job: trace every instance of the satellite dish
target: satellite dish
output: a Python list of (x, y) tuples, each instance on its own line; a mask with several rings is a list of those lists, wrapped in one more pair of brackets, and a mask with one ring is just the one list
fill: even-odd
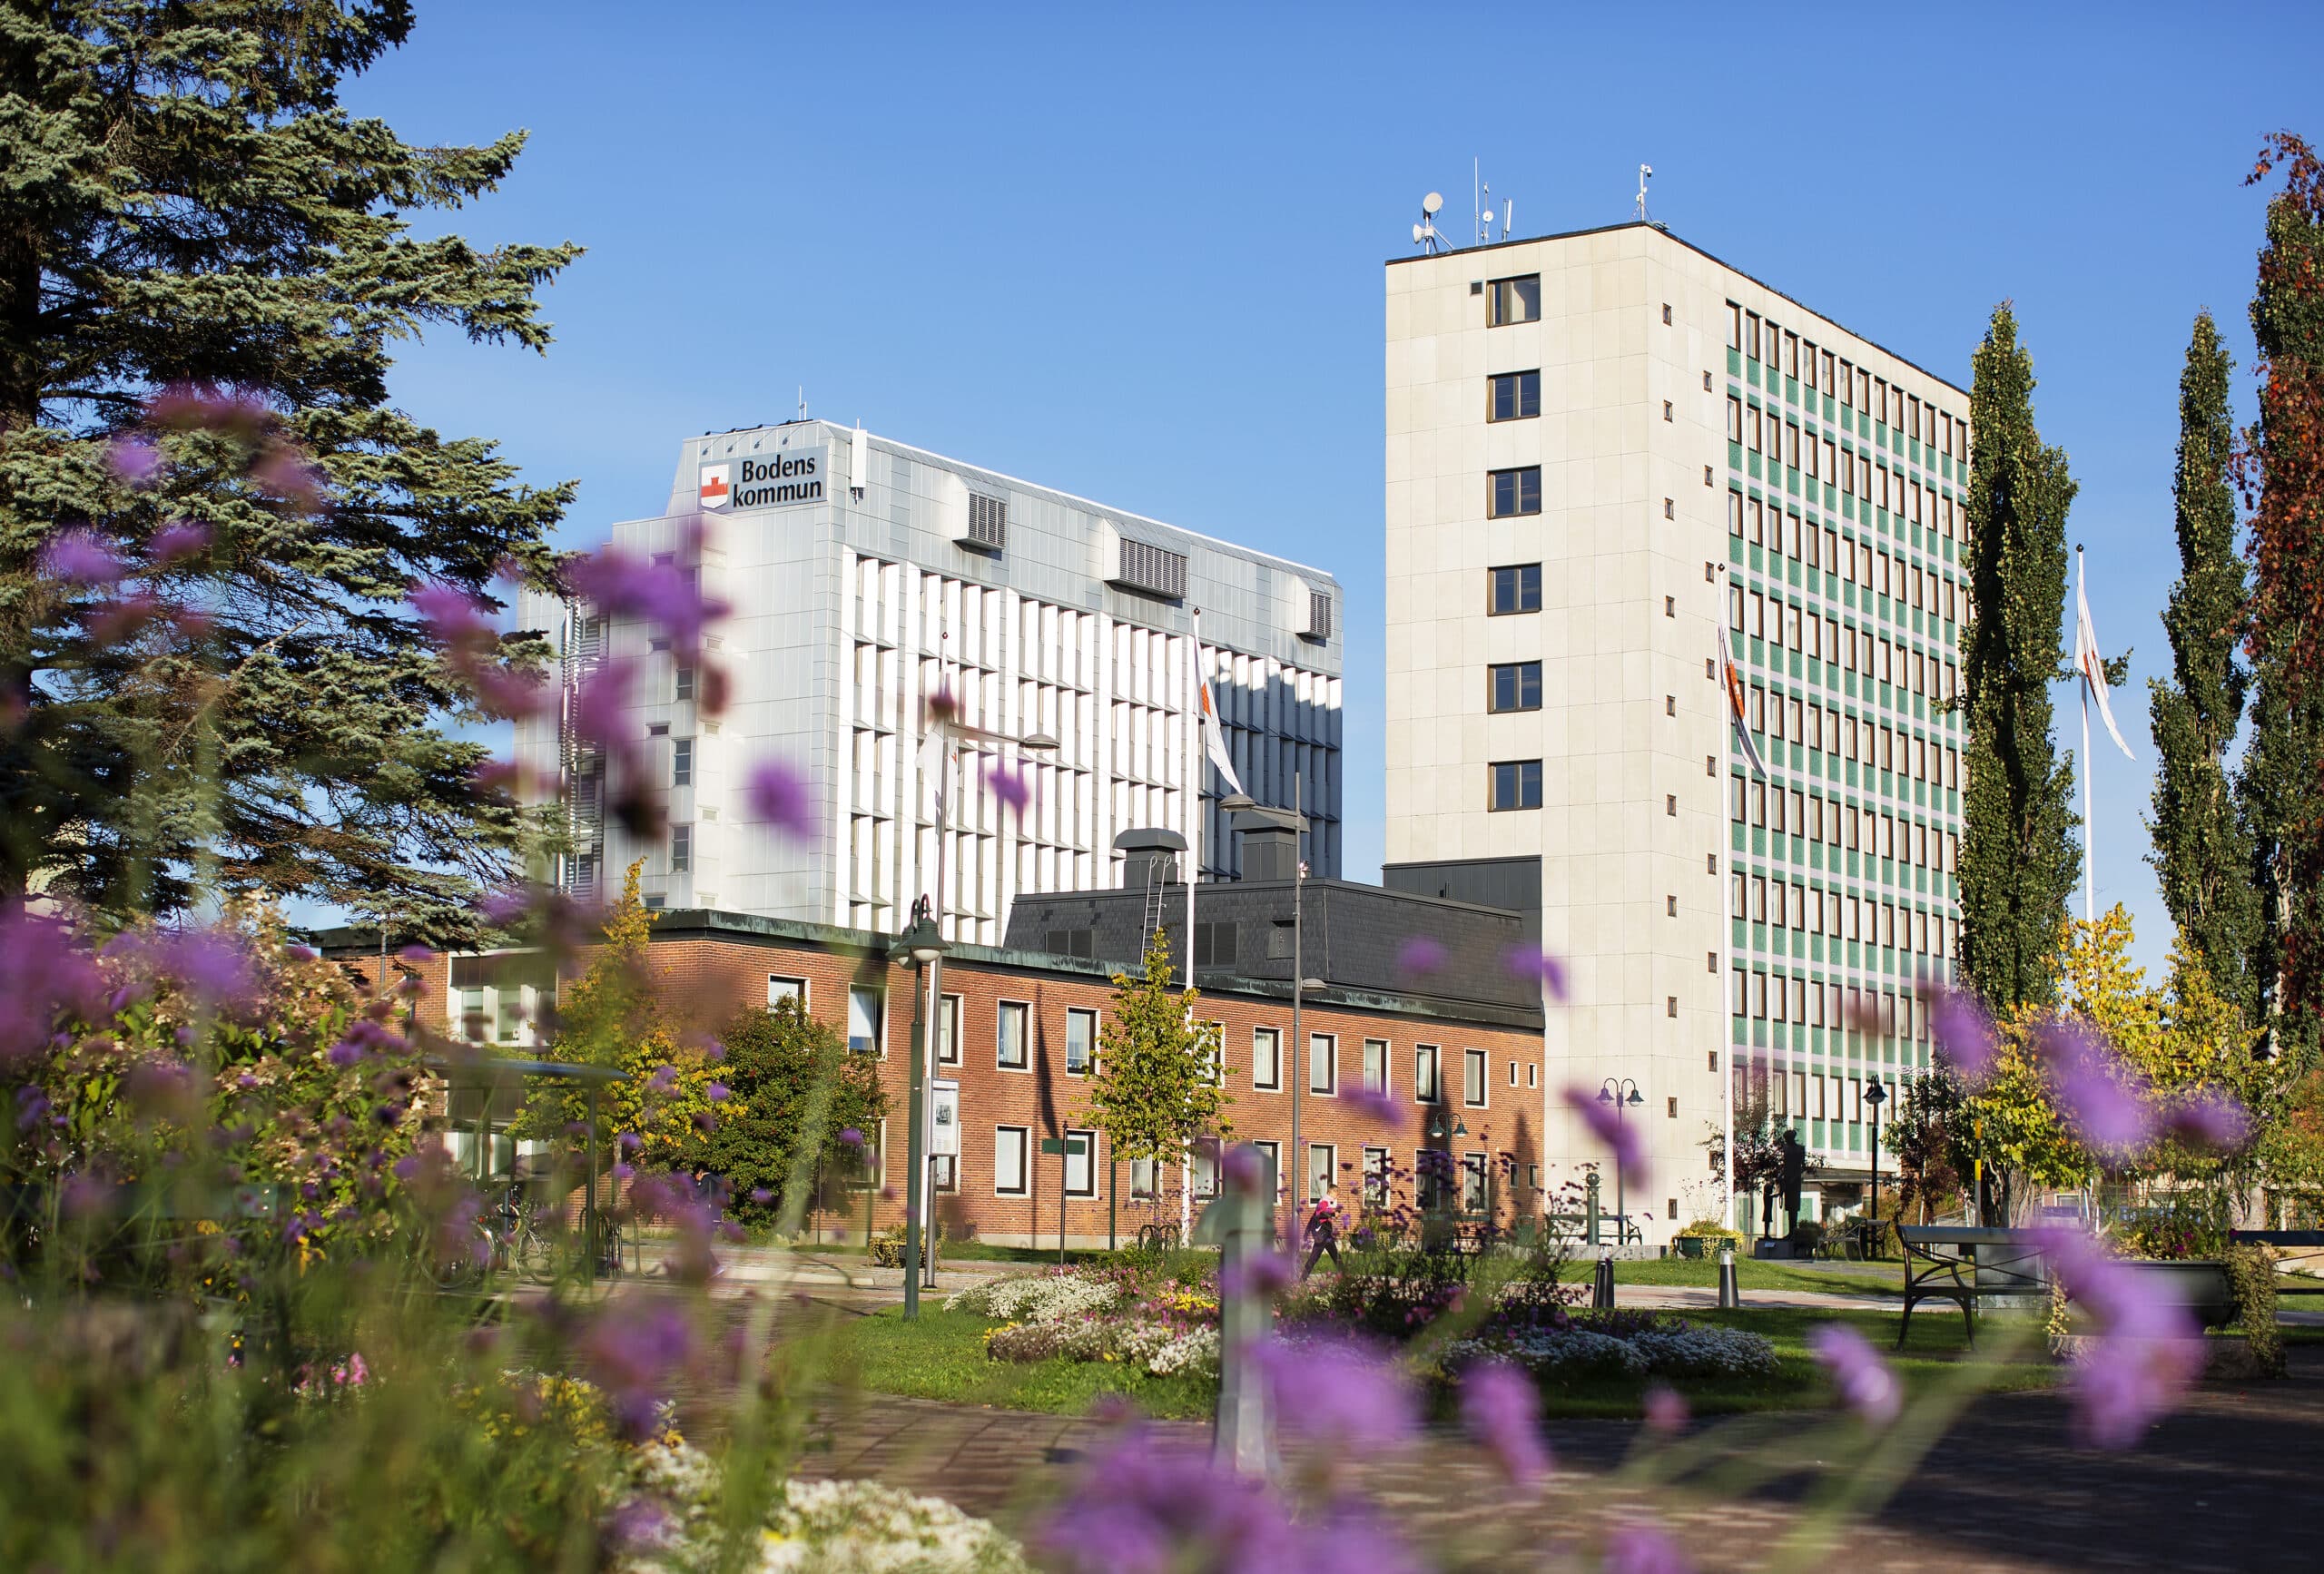
[(1496, 221), (1493, 210), (1488, 209), (1482, 213), (1482, 222), (1486, 226), (1491, 226)]
[(1416, 244), (1423, 239), (1423, 228), (1422, 224), (1415, 222), (1412, 227), (1412, 239)]
[(1440, 192), (1431, 192), (1424, 198), (1422, 205), (1423, 213), (1432, 217), (1443, 208), (1443, 199)]

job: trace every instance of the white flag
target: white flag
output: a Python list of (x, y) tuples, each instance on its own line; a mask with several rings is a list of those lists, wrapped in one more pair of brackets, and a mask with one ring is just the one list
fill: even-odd
[(1223, 730), (1218, 723), (1209, 684), (1206, 676), (1199, 682), (1200, 724), (1206, 754), (1217, 770), (1223, 782), (1233, 794), (1243, 794), (1244, 791), (1223, 738)]
[(1744, 683), (1731, 655), (1726, 627), (1722, 623), (1718, 627), (1722, 679), (1729, 699), (1734, 726), (1748, 762), (1758, 776), (1767, 777), (1769, 772), (1757, 747), (1748, 725)]
[(2074, 661), (2105, 724), (2106, 730), (2127, 758), (2136, 759), (2112, 714), (2104, 666), (2085, 593), (2081, 554), (2078, 548), (2076, 565), (2077, 615)]

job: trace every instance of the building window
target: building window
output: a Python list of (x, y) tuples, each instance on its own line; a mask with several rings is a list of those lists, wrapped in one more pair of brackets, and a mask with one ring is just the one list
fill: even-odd
[[(1064, 1159), (1065, 1195), (1075, 1198), (1091, 1198), (1097, 1195), (1095, 1177), (1097, 1172), (1098, 1134), (1093, 1130), (1068, 1129), (1064, 1134), (1069, 1146)], [(1079, 1152), (1072, 1151), (1072, 1146), (1078, 1139), (1079, 1146)]]
[(801, 1010), (805, 1010), (809, 1003), (808, 982), (805, 979), (769, 974), (767, 985), (767, 1004), (771, 1008), (785, 999), (796, 1002)]
[(1539, 417), (1540, 374), (1537, 369), (1493, 376), (1489, 380), (1490, 390), (1488, 419), (1494, 422)]
[(694, 752), (694, 740), (684, 738), (674, 740), (672, 749), (672, 785), (675, 788), (693, 784)]
[(947, 1065), (958, 1065), (960, 1061), (960, 1022), (961, 1008), (961, 996), (949, 993), (941, 998), (938, 1017), (938, 1063)]
[(878, 989), (859, 986), (851, 988), (849, 994), (849, 1048), (862, 1053), (877, 1053), (884, 1057), (884, 1045), (882, 1034), (883, 994)]
[(1317, 1033), (1310, 1036), (1308, 1064), (1308, 1091), (1313, 1094), (1329, 1096), (1336, 1093), (1336, 1039), (1334, 1035)]
[(464, 1036), (474, 1041), (485, 1041), (490, 1025), (486, 1008), (486, 993), (483, 986), (465, 987), (458, 990), (458, 1017)]
[(1664, 420), (1668, 423), (1673, 422), (1675, 418), (1673, 401), (1665, 400), (1662, 405)]
[(1389, 1150), (1384, 1147), (1367, 1146), (1363, 1149), (1362, 1168), (1362, 1192), (1364, 1206), (1368, 1210), (1384, 1209), (1388, 1204), (1391, 1158)]
[(1537, 466), (1489, 472), (1489, 516), (1493, 518), (1538, 515), (1541, 507), (1541, 468)]
[(1386, 1094), (1389, 1090), (1389, 1064), (1390, 1044), (1386, 1039), (1368, 1038), (1364, 1041), (1362, 1075), (1364, 1089), (1375, 1094)]
[(994, 1188), (996, 1195), (1022, 1196), (1027, 1194), (1029, 1175), (1028, 1154), (1029, 1131), (1028, 1127), (1004, 1126), (997, 1128), (994, 1160)]
[(1489, 712), (1497, 713), (1539, 710), (1541, 705), (1541, 664), (1539, 661), (1493, 664), (1489, 669)]
[(669, 867), (672, 873), (684, 872), (690, 870), (693, 848), (693, 827), (689, 825), (675, 825), (670, 829), (669, 855)]
[(1198, 1199), (1209, 1198), (1216, 1194), (1218, 1155), (1216, 1146), (1202, 1145), (1194, 1149), (1189, 1159), (1189, 1176), (1194, 1196)]
[(1667, 1118), (1677, 1119), (1679, 1115), (1678, 1098), (1674, 1096), (1667, 1097)]
[(1540, 809), (1542, 802), (1541, 761), (1538, 760), (1495, 762), (1490, 766), (1491, 784), (1490, 809), (1495, 811)]
[(1337, 1165), (1335, 1146), (1328, 1144), (1309, 1144), (1307, 1150), (1308, 1166), (1306, 1181), (1308, 1199), (1313, 1200), (1335, 1192), (1337, 1188)]
[(1678, 1004), (1678, 999), (1675, 995), (1666, 997), (1666, 1017), (1674, 1020), (1679, 1016)]
[(1433, 1104), (1441, 1101), (1440, 1051), (1436, 1046), (1421, 1045), (1415, 1047), (1413, 1084), (1415, 1102)]
[(1482, 1215), (1487, 1209), (1487, 1155), (1482, 1152), (1472, 1152), (1462, 1156), (1462, 1208), (1464, 1213)]
[(1490, 327), (1536, 321), (1540, 320), (1540, 276), (1535, 274), (1489, 280), (1487, 290)]
[(1212, 967), (1231, 968), (1236, 963), (1236, 923), (1228, 921), (1199, 921), (1195, 925), (1194, 962), (1197, 968)]
[(1263, 1027), (1253, 1029), (1252, 1072), (1254, 1087), (1265, 1090), (1279, 1090), (1281, 1084), (1281, 1033), (1280, 1028)]
[(1490, 572), (1490, 615), (1501, 615), (1538, 612), (1541, 605), (1541, 565), (1532, 564), (1493, 568)]
[(695, 698), (696, 669), (694, 665), (680, 664), (674, 668), (674, 699), (680, 702), (691, 701)]
[(1464, 1104), (1471, 1107), (1485, 1107), (1488, 1095), (1488, 1067), (1487, 1053), (1480, 1048), (1464, 1050)]
[(930, 1160), (931, 1170), (931, 1185), (937, 1193), (958, 1193), (957, 1156), (950, 1155), (931, 1155)]
[(1076, 1008), (1067, 1012), (1066, 1070), (1068, 1075), (1087, 1075), (1090, 1069), (1097, 1041), (1098, 1014), (1095, 1010)]
[(1284, 1188), (1283, 1175), (1280, 1159), (1280, 1143), (1271, 1140), (1255, 1140), (1251, 1145), (1260, 1159), (1264, 1174), (1262, 1195), (1270, 1195), (1279, 1199)]
[(1029, 1006), (1025, 1003), (1003, 1001), (998, 1005), (996, 1021), (996, 1043), (997, 1065), (1001, 1068), (1025, 1070), (1029, 1066), (1028, 1045)]

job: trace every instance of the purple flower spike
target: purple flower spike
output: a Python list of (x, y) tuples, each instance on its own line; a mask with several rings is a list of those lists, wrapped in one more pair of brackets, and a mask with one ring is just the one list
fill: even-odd
[(1984, 1078), (1991, 1070), (1997, 1055), (1997, 1042), (1993, 1021), (1974, 996), (1936, 980), (1924, 981), (1920, 996), (1928, 1011), (1930, 1032), (1953, 1066), (1972, 1081)]
[(2108, 1256), (2093, 1237), (2073, 1229), (2041, 1231), (2044, 1260), (2064, 1286), (2073, 1303), (2085, 1311), (2096, 1327), (2098, 1338), (2075, 1366), (2072, 1382), (2077, 1435), (2099, 1448), (2122, 1449), (2134, 1443), (2152, 1422), (2169, 1411), (2201, 1372), (2205, 1361), (2201, 1331), (2193, 1315), (2164, 1283)]
[(1219, 1294), (1229, 1299), (1250, 1294), (1265, 1297), (1275, 1297), (1288, 1289), (1297, 1281), (1297, 1265), (1288, 1254), (1272, 1251), (1253, 1253), (1240, 1264), (1223, 1266), (1218, 1273)]
[(1894, 1420), (1901, 1405), (1901, 1389), (1895, 1375), (1881, 1356), (1857, 1330), (1843, 1323), (1823, 1323), (1811, 1330), (1807, 1342), (1815, 1360), (1831, 1374), (1843, 1402), (1863, 1420), (1882, 1426)]
[(1618, 1529), (1608, 1537), (1601, 1567), (1605, 1574), (1690, 1574), (1693, 1567), (1674, 1541), (1663, 1531), (1643, 1524), (1630, 1524)]
[(105, 457), (107, 466), (119, 480), (133, 487), (142, 487), (149, 484), (160, 470), (162, 461), (158, 448), (148, 438), (137, 434), (125, 434), (113, 440), (107, 447)]
[(148, 561), (154, 567), (166, 567), (200, 556), (208, 550), (212, 538), (208, 529), (197, 524), (179, 522), (165, 526), (152, 537), (147, 549)]
[(1539, 1429), (1540, 1400), (1531, 1380), (1512, 1364), (1496, 1362), (1472, 1366), (1462, 1376), (1462, 1412), (1465, 1428), (1487, 1447), (1510, 1480), (1519, 1490), (1530, 1490), (1548, 1473), (1551, 1461)]
[(714, 1081), (708, 1084), (704, 1090), (704, 1097), (711, 1102), (724, 1102), (731, 1097), (731, 1091), (727, 1086), (721, 1082)]
[(1689, 1408), (1683, 1396), (1666, 1383), (1657, 1382), (1649, 1385), (1643, 1397), (1644, 1418), (1648, 1429), (1659, 1436), (1672, 1437), (1682, 1431), (1689, 1418)]
[(1029, 769), (1023, 762), (994, 761), (986, 767), (987, 782), (994, 795), (1021, 816), (1029, 806), (1031, 791)]
[(682, 1309), (666, 1302), (641, 1298), (612, 1302), (583, 1339), (580, 1352), (591, 1374), (606, 1393), (622, 1429), (634, 1438), (649, 1432), (677, 1371), (688, 1362), (694, 1353), (694, 1330)]
[(1401, 1447), (1416, 1436), (1419, 1412), (1411, 1389), (1393, 1362), (1383, 1354), (1355, 1343), (1321, 1343), (1299, 1345), (1268, 1340), (1256, 1348), (1258, 1362), (1276, 1399), (1276, 1412), (1283, 1427), (1360, 1456)]
[(1387, 1124), (1393, 1124), (1402, 1120), (1405, 1108), (1392, 1093), (1384, 1088), (1360, 1087), (1346, 1090), (1344, 1097), (1354, 1112), (1361, 1116)]
[(1645, 1153), (1641, 1123), (1622, 1117), (1612, 1104), (1600, 1101), (1599, 1094), (1571, 1085), (1563, 1092), (1564, 1102), (1582, 1118), (1594, 1136), (1613, 1153), (1620, 1175), (1626, 1185), (1635, 1186), (1648, 1184), (1650, 1176)]
[(75, 530), (54, 536), (42, 556), (42, 569), (53, 577), (80, 585), (94, 586), (114, 584), (123, 577), (123, 566), (113, 552), (89, 532)]
[(1552, 1000), (1562, 1004), (1567, 999), (1567, 969), (1561, 959), (1527, 945), (1511, 946), (1505, 953), (1505, 961), (1510, 972), (1516, 978), (1539, 983)]
[(1449, 953), (1443, 943), (1428, 936), (1413, 936), (1403, 941), (1398, 951), (1397, 965), (1399, 972), (1408, 978), (1419, 978), (1439, 971), (1449, 960)]
[(753, 768), (745, 784), (745, 800), (753, 816), (772, 823), (779, 832), (802, 841), (812, 839), (816, 827), (812, 795), (804, 779), (794, 769), (780, 761), (767, 759)]
[(2154, 1117), (2146, 1079), (2117, 1056), (2101, 1034), (2078, 1018), (2066, 1016), (2045, 1025), (2037, 1032), (2037, 1047), (2054, 1075), (2062, 1104), (2089, 1144), (2103, 1152), (2125, 1153), (2144, 1146), (2154, 1136)]
[(853, 1147), (862, 1147), (864, 1142), (864, 1136), (860, 1129), (852, 1126), (842, 1129), (838, 1139), (842, 1145)]

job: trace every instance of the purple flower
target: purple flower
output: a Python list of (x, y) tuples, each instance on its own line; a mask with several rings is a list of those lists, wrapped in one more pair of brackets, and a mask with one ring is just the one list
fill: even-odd
[(328, 478), (326, 473), (293, 444), (277, 443), (271, 446), (251, 470), (251, 478), (261, 487), (304, 508), (312, 509), (320, 503)]
[(1248, 1293), (1266, 1298), (1280, 1294), (1297, 1281), (1297, 1264), (1288, 1254), (1277, 1251), (1255, 1251), (1239, 1263), (1222, 1265), (1217, 1277), (1220, 1296), (1232, 1299)]
[(1664, 1437), (1674, 1436), (1684, 1429), (1689, 1417), (1689, 1409), (1683, 1396), (1666, 1383), (1658, 1382), (1649, 1385), (1643, 1397), (1644, 1420), (1649, 1431)]
[(2087, 1443), (2107, 1449), (2127, 1448), (2179, 1399), (2201, 1373), (2205, 1362), (2201, 1328), (2192, 1314), (2163, 1282), (2107, 1255), (2093, 1237), (2073, 1229), (2041, 1230), (2043, 1256), (2073, 1303), (2090, 1316), (2098, 1336), (2074, 1367), (2072, 1382), (2077, 1434)]
[(36, 1053), (47, 1043), (62, 1012), (92, 1018), (104, 1009), (104, 985), (92, 959), (62, 922), (0, 903), (0, 1061)]
[(618, 1423), (629, 1436), (642, 1436), (652, 1429), (661, 1405), (669, 1394), (675, 1375), (694, 1357), (694, 1328), (681, 1308), (665, 1301), (636, 1298), (612, 1302), (598, 1315), (580, 1342), (580, 1353), (592, 1379), (606, 1392)]
[(2171, 1134), (2194, 1146), (2230, 1151), (2242, 1146), (2251, 1136), (2252, 1121), (2247, 1109), (2233, 1093), (2222, 1088), (2203, 1087), (2190, 1094), (2164, 1117)]
[(1650, 1178), (1640, 1123), (1623, 1117), (1614, 1104), (1601, 1101), (1599, 1095), (1571, 1084), (1562, 1093), (1565, 1104), (1581, 1117), (1595, 1136), (1613, 1153), (1620, 1174), (1626, 1185), (1646, 1185)]
[(2063, 1017), (2046, 1023), (2037, 1031), (2036, 1045), (2053, 1075), (2061, 1103), (2087, 1143), (2104, 1153), (2122, 1154), (2144, 1145), (2155, 1133), (2151, 1087), (2143, 1077), (2117, 1056), (2100, 1033), (2077, 1018)]
[(1254, 1352), (1275, 1400), (1275, 1412), (1284, 1430), (1303, 1434), (1339, 1450), (1363, 1455), (1400, 1447), (1417, 1435), (1418, 1412), (1413, 1391), (1391, 1359), (1358, 1343), (1325, 1341), (1299, 1344), (1268, 1339)]
[(212, 538), (211, 532), (202, 525), (187, 522), (177, 522), (165, 526), (151, 538), (147, 549), (148, 564), (156, 568), (171, 566), (182, 561), (198, 556), (208, 550)]
[(1607, 1539), (1601, 1568), (1605, 1574), (1689, 1574), (1693, 1567), (1676, 1544), (1665, 1532), (1648, 1525), (1633, 1523), (1616, 1529)]
[(995, 796), (1020, 815), (1028, 809), (1031, 792), (1029, 768), (1023, 761), (1011, 762), (994, 760), (985, 767), (987, 782)]
[(749, 1195), (753, 1202), (760, 1205), (764, 1205), (773, 1200), (774, 1194), (771, 1188), (758, 1186), (751, 1189)]
[(1396, 1123), (1402, 1118), (1403, 1107), (1393, 1095), (1385, 1089), (1361, 1086), (1347, 1090), (1344, 1097), (1349, 1105), (1357, 1114), (1385, 1123)]
[(1436, 972), (1443, 967), (1449, 959), (1449, 953), (1443, 943), (1428, 936), (1413, 936), (1405, 939), (1399, 949), (1396, 965), (1399, 972), (1408, 978), (1415, 979)]
[(1981, 1079), (1990, 1072), (1997, 1055), (1997, 1042), (1993, 1020), (1974, 996), (1935, 979), (1925, 979), (1921, 987), (1921, 998), (1927, 1010), (1931, 1035), (1952, 1065), (1971, 1080)]
[(114, 584), (123, 575), (123, 566), (113, 552), (88, 531), (74, 529), (53, 537), (41, 557), (42, 569), (54, 578), (87, 587)]
[(1894, 1421), (1903, 1400), (1899, 1383), (1886, 1362), (1859, 1332), (1845, 1323), (1821, 1323), (1810, 1331), (1807, 1342), (1815, 1360), (1831, 1373), (1842, 1401), (1863, 1419), (1877, 1426)]
[(1485, 1445), (1515, 1486), (1528, 1490), (1548, 1473), (1551, 1460), (1539, 1431), (1540, 1398), (1531, 1378), (1513, 1365), (1493, 1361), (1469, 1367), (1461, 1377), (1462, 1421), (1468, 1431)]
[(1239, 1192), (1255, 1193), (1265, 1184), (1265, 1166), (1256, 1148), (1247, 1144), (1239, 1144), (1226, 1150), (1220, 1161), (1222, 1176), (1229, 1187)]
[(566, 578), (572, 589), (608, 617), (638, 616), (666, 633), (679, 658), (691, 661), (700, 655), (705, 625), (725, 615), (729, 609), (724, 604), (702, 596), (695, 574), (671, 564), (645, 564), (617, 548), (610, 546), (566, 565)]
[(1529, 945), (1515, 945), (1506, 950), (1504, 959), (1509, 971), (1516, 978), (1539, 984), (1552, 1000), (1562, 1003), (1567, 999), (1567, 969), (1561, 959)]
[(840, 1132), (838, 1139), (842, 1145), (853, 1147), (862, 1147), (864, 1142), (863, 1133), (858, 1128), (850, 1126)]
[(331, 1047), (327, 1057), (330, 1064), (342, 1068), (357, 1064), (362, 1058), (363, 1049), (349, 1038), (342, 1038)]
[(714, 1080), (708, 1083), (704, 1089), (704, 1096), (707, 1100), (714, 1103), (726, 1101), (731, 1096), (731, 1091), (725, 1084)]
[(800, 840), (811, 840), (817, 831), (812, 795), (804, 778), (788, 764), (777, 760), (764, 760), (753, 768), (745, 782), (745, 801), (753, 815), (773, 825), (778, 831)]
[(118, 436), (108, 444), (105, 455), (106, 465), (118, 479), (130, 486), (141, 487), (150, 483), (162, 467), (162, 455), (150, 438), (132, 433)]
[(583, 739), (600, 743), (617, 757), (626, 761), (634, 752), (634, 741), (629, 737), (626, 722), (635, 675), (634, 663), (619, 658), (606, 660), (575, 688), (571, 719), (575, 733)]

